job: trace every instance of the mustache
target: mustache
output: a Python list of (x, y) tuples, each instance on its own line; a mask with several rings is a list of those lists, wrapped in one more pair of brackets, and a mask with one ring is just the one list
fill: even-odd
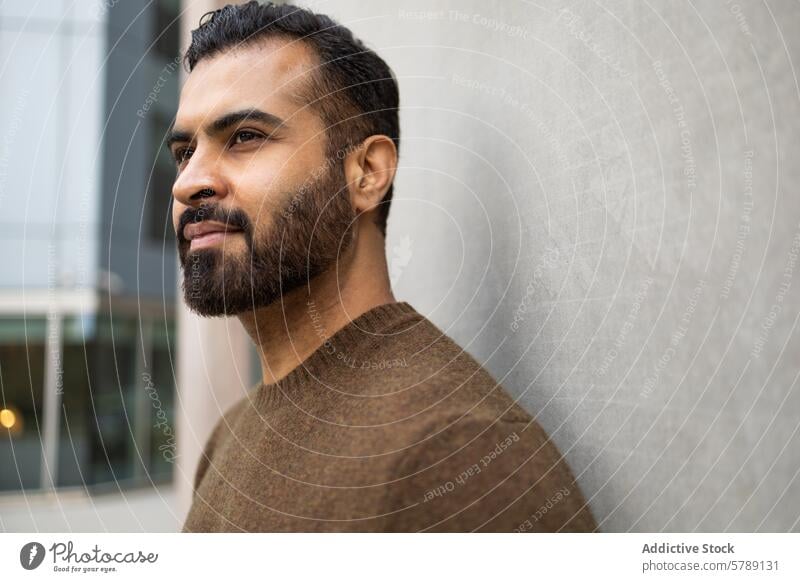
[(188, 244), (189, 241), (184, 237), (183, 232), (186, 225), (193, 223), (199, 223), (205, 221), (214, 221), (222, 223), (234, 228), (241, 229), (249, 240), (251, 233), (251, 224), (249, 218), (242, 210), (237, 208), (227, 209), (217, 204), (212, 204), (204, 203), (197, 207), (190, 207), (186, 209), (180, 217), (177, 232), (178, 241), (182, 244)]

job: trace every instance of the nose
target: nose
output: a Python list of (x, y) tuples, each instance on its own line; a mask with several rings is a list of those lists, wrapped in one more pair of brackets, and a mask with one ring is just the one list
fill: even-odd
[(198, 149), (191, 156), (179, 173), (173, 185), (172, 194), (175, 200), (186, 206), (197, 206), (211, 198), (219, 200), (225, 197), (228, 191), (222, 170), (216, 156), (212, 156), (211, 153), (204, 153)]

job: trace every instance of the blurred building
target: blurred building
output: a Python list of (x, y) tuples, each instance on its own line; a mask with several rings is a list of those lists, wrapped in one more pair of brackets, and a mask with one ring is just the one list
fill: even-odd
[(180, 0), (136, 1), (9, 0), (0, 5), (0, 84), (0, 209), (4, 254), (0, 278), (0, 506), (16, 495), (71, 488), (95, 493), (171, 483), (176, 451), (175, 424), (175, 331), (176, 267), (169, 198), (175, 169), (162, 142), (175, 112), (180, 76)]

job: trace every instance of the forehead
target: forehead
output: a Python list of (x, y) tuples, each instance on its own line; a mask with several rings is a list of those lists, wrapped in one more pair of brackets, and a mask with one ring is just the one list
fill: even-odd
[(215, 54), (199, 61), (187, 78), (182, 88), (175, 125), (189, 129), (198, 127), (230, 111), (257, 108), (279, 116), (291, 123), (313, 115), (304, 97), (316, 60), (311, 49), (304, 42), (277, 38), (270, 38)]

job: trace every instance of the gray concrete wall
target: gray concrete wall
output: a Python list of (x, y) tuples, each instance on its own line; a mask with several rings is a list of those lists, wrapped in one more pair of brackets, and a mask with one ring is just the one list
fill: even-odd
[(800, 7), (794, 2), (574, 2), (564, 11), (559, 3), (511, 1), (406, 2), (339, 0), (311, 3), (317, 10), (333, 14), (382, 53), (401, 80), (402, 155), (387, 248), (397, 295), (425, 313), (479, 359), (550, 433), (576, 474), (603, 531), (800, 531), (798, 352), (800, 209), (796, 188), (800, 177), (800, 94), (796, 72), (800, 50)]

